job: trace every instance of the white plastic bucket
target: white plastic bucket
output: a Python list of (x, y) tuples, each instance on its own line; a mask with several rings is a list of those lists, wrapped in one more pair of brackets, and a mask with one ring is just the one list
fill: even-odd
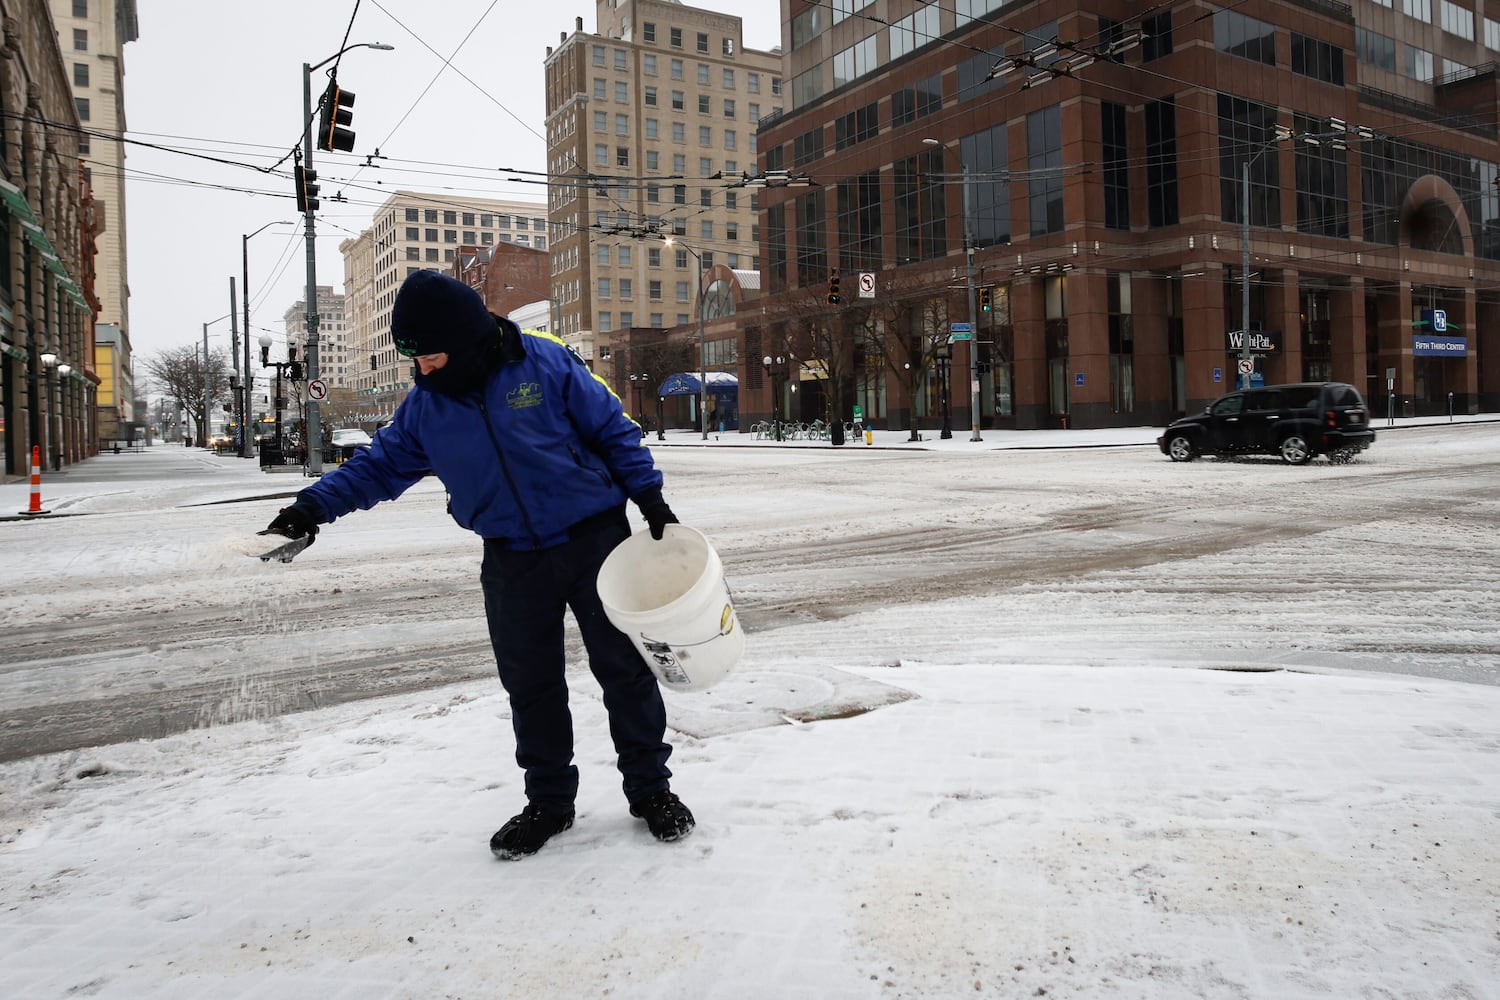
[(661, 541), (652, 538), (648, 530), (637, 533), (617, 546), (602, 565), (597, 580), (598, 593), (609, 620), (631, 639), (662, 685), (674, 691), (701, 691), (722, 680), (741, 657), (745, 643), (717, 552), (699, 530), (677, 524), (667, 524)]

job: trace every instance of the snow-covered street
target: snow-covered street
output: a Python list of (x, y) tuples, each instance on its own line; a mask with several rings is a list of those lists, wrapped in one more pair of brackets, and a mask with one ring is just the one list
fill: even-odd
[[(1057, 451), (964, 442), (846, 449), (670, 445), (656, 449), (673, 509), (717, 545), (750, 640), (742, 667), (709, 693), (669, 696), (677, 790), (700, 818), (697, 832), (679, 845), (658, 845), (624, 809), (595, 686), (580, 661), (572, 676), (582, 784), (577, 825), (524, 863), (491, 859), (487, 837), (523, 800), (478, 601), (478, 543), (448, 521), (437, 484), (331, 526), (290, 566), (246, 558), (243, 545), (302, 481), (205, 455), (167, 478), (73, 474), (53, 481), (48, 505), (81, 516), (0, 524), (10, 586), (0, 601), (9, 639), (0, 653), (0, 885), (6, 994), (21, 997), (1031, 997), (1500, 997), (1500, 619), (1500, 424), (1461, 423), (1391, 429), (1355, 465), (1288, 467), (1273, 459), (1171, 464), (1140, 430)], [(24, 486), (0, 486), (8, 512), (25, 508)]]

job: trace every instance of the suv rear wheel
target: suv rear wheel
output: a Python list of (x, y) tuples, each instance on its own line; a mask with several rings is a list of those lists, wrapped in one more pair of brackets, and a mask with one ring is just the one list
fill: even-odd
[(1172, 461), (1179, 462), (1191, 461), (1196, 456), (1196, 450), (1190, 438), (1182, 434), (1176, 434), (1168, 441), (1167, 452)]
[(1292, 433), (1283, 438), (1279, 446), (1279, 452), (1284, 462), (1288, 464), (1297, 465), (1305, 464), (1312, 459), (1312, 451), (1304, 437), (1299, 433)]

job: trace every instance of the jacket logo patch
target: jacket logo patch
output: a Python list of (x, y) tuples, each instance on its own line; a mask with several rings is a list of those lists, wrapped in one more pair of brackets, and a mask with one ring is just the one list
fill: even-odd
[(540, 385), (536, 382), (526, 382), (519, 385), (507, 393), (506, 400), (508, 407), (514, 411), (539, 405), (543, 402)]

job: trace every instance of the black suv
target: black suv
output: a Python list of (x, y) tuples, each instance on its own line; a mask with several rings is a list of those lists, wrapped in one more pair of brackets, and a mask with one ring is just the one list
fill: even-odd
[(1268, 386), (1228, 394), (1212, 402), (1202, 414), (1175, 420), (1157, 440), (1160, 450), (1174, 461), (1189, 461), (1200, 454), (1278, 454), (1288, 464), (1303, 464), (1324, 453), (1334, 462), (1348, 462), (1375, 440), (1363, 399), (1353, 385), (1331, 382)]

